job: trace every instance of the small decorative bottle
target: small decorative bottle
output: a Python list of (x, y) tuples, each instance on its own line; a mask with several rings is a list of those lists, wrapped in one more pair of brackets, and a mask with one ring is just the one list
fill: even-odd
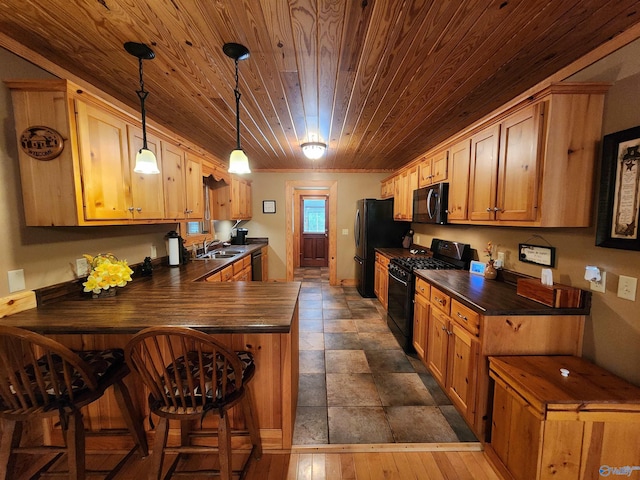
[(484, 273), (484, 278), (489, 279), (495, 279), (497, 276), (497, 271), (495, 267), (494, 266), (494, 261), (495, 260), (491, 259), (487, 262)]

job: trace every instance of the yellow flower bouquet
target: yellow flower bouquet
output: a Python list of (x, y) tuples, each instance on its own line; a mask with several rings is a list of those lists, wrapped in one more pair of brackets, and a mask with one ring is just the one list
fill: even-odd
[(107, 291), (111, 288), (120, 287), (124, 287), (128, 282), (132, 280), (131, 276), (133, 272), (129, 267), (126, 260), (119, 260), (112, 253), (99, 254), (94, 257), (86, 254), (83, 255), (92, 267), (86, 281), (82, 284), (84, 287), (84, 292), (91, 292), (95, 295), (99, 294), (103, 291)]

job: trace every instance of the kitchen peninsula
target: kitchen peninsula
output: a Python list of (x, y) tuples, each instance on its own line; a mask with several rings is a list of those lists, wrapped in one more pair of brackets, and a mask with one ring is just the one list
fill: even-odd
[[(274, 283), (260, 282), (210, 282), (200, 281), (229, 262), (225, 259), (196, 261), (174, 268), (162, 265), (155, 268), (152, 276), (136, 278), (124, 288), (118, 288), (117, 296), (94, 300), (87, 294), (78, 294), (3, 318), (2, 323), (46, 334), (72, 348), (81, 349), (123, 347), (133, 334), (149, 326), (172, 325), (192, 327), (210, 334), (232, 349), (252, 351), (256, 364), (256, 374), (252, 382), (253, 390), (257, 403), (257, 414), (264, 449), (282, 449), (291, 447), (297, 400), (298, 378), (298, 306), (299, 282)], [(121, 428), (123, 424), (110, 391), (95, 407), (84, 412), (86, 423), (91, 430)], [(145, 428), (151, 432), (146, 394), (142, 388), (135, 388), (136, 378), (131, 374), (127, 379), (135, 403), (145, 417)], [(51, 425), (44, 427), (46, 439), (59, 440), (60, 430)], [(120, 442), (130, 441), (124, 437), (108, 437), (109, 447), (117, 448)], [(233, 410), (232, 416), (233, 426), (242, 426), (241, 412)], [(202, 428), (214, 428), (216, 419), (207, 416)], [(177, 429), (169, 434), (176, 438), (180, 435)], [(101, 439), (100, 449), (105, 447), (105, 440)]]

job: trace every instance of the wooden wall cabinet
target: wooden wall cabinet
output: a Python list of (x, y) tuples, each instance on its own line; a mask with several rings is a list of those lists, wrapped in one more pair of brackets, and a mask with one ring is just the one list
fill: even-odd
[(448, 166), (449, 150), (443, 150), (427, 157), (418, 165), (419, 173), (418, 184), (418, 188), (424, 187), (436, 183), (446, 181), (448, 177)]
[(230, 184), (223, 184), (219, 186), (212, 191), (213, 199), (213, 218), (217, 220), (246, 220), (252, 218), (252, 200), (251, 181), (239, 178), (235, 176), (231, 176)]
[(203, 217), (203, 200), (201, 158), (176, 145), (148, 126), (148, 148), (156, 154), (161, 175), (144, 175), (133, 172), (136, 154), (143, 144), (139, 121), (121, 110), (65, 80), (35, 80), (31, 81), (5, 81), (12, 93), (16, 132), (19, 137), (26, 128), (41, 125), (54, 129), (63, 137), (64, 148), (60, 156), (48, 161), (41, 161), (19, 150), (20, 169), (26, 225), (33, 226), (111, 225), (139, 223), (166, 223), (181, 219), (198, 219)]
[(392, 178), (385, 180), (381, 183), (381, 198), (384, 199), (390, 198), (394, 197), (394, 179), (392, 176)]
[(469, 180), (470, 157), (471, 147), (471, 140), (467, 138), (457, 143), (449, 149), (449, 193), (447, 213), (448, 221), (467, 220), (469, 189), (468, 190)]
[(418, 164), (412, 167), (403, 171), (394, 178), (394, 220), (411, 221), (413, 212), (413, 191), (418, 188)]
[[(637, 469), (640, 456), (640, 389), (581, 358), (560, 356), (540, 357), (507, 356), (490, 358), (490, 374), (494, 384), (494, 389), (490, 439), (485, 445), (485, 454), (504, 479), (516, 480), (582, 480), (608, 477), (634, 477), (633, 466)], [(560, 368), (566, 368), (569, 372), (568, 378), (561, 375)]]
[(388, 267), (390, 260), (390, 258), (376, 251), (376, 259), (374, 271), (374, 293), (386, 311), (388, 307)]

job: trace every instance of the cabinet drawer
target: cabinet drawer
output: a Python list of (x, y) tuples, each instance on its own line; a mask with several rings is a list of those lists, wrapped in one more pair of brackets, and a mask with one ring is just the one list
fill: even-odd
[(480, 322), (480, 315), (467, 307), (463, 305), (454, 299), (451, 302), (451, 318), (463, 327), (468, 331), (476, 336), (479, 336)]
[(244, 264), (242, 259), (235, 261), (232, 266), (233, 266), (233, 274), (234, 276), (240, 273), (244, 268)]
[(230, 281), (233, 279), (233, 275), (234, 275), (232, 266), (226, 266), (221, 272), (221, 279), (223, 282)]
[(247, 269), (246, 268), (251, 266), (252, 263), (252, 259), (251, 255), (246, 255), (242, 260), (243, 269)]
[(389, 258), (379, 253), (376, 253), (376, 262), (380, 263), (383, 267), (388, 268), (388, 267), (390, 260)]
[(221, 282), (221, 272), (217, 272), (205, 278), (205, 281), (210, 282)]
[(416, 278), (415, 292), (423, 296), (428, 300), (430, 298), (430, 294), (431, 286), (424, 280), (420, 278)]
[(430, 297), (430, 301), (432, 305), (445, 313), (449, 316), (450, 310), (450, 297), (434, 287), (431, 287)]

